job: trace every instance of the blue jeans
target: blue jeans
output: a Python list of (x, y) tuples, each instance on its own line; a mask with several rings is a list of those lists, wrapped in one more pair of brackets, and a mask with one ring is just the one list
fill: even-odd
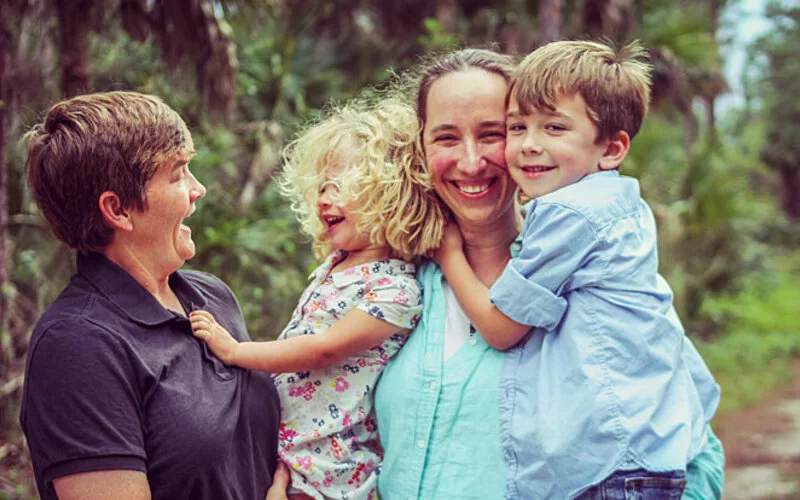
[(685, 474), (681, 471), (677, 471), (658, 473), (650, 472), (643, 469), (628, 471), (617, 471), (600, 483), (592, 487), (579, 496), (578, 500), (680, 500), (686, 484)]

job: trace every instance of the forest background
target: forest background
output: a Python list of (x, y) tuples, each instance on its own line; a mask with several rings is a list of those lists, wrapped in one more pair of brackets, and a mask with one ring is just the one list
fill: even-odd
[(127, 89), (159, 95), (188, 121), (198, 151), (191, 168), (209, 190), (191, 221), (198, 251), (188, 266), (218, 274), (236, 292), (253, 338), (274, 338), (287, 320), (315, 262), (308, 243), (271, 180), (280, 170), (280, 150), (306, 120), (315, 116), (331, 100), (346, 100), (368, 85), (384, 85), (392, 75), (418, 63), (421, 56), (465, 46), (488, 46), (522, 56), (544, 42), (565, 38), (641, 39), (649, 48), (655, 69), (652, 110), (622, 169), (639, 180), (659, 222), (661, 269), (675, 291), (676, 304), (686, 327), (723, 388), (722, 413), (753, 404), (788, 379), (792, 360), (800, 355), (800, 336), (796, 299), (800, 284), (800, 94), (800, 8), (793, 0), (766, 0), (764, 14), (769, 28), (748, 46), (740, 103), (721, 112), (716, 103), (730, 90), (722, 69), (745, 10), (741, 0), (121, 0), (1, 0), (0, 5), (0, 389), (0, 498), (35, 498), (36, 491), (18, 419), (25, 355), (33, 323), (66, 283), (75, 266), (73, 252), (56, 242), (32, 203), (23, 178), (25, 148), (20, 138), (57, 100), (88, 91)]

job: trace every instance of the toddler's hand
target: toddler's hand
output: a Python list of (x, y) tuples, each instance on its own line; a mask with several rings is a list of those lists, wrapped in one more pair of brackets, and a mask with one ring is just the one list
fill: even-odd
[(457, 225), (450, 221), (445, 227), (442, 239), (440, 245), (433, 253), (432, 258), (441, 266), (453, 253), (463, 251), (463, 241), (461, 233)]
[(195, 336), (205, 341), (212, 352), (221, 360), (228, 365), (234, 364), (239, 343), (226, 329), (219, 325), (212, 315), (206, 311), (202, 310), (197, 310), (190, 313), (189, 317), (193, 331)]

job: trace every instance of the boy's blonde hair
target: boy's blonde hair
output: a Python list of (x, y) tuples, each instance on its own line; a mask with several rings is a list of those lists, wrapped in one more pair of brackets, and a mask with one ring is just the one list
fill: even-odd
[(416, 153), (415, 144), (420, 131), (419, 123), (413, 106), (403, 98), (388, 96), (377, 102), (357, 101), (328, 109), (323, 118), (311, 124), (283, 150), (284, 169), (279, 182), (282, 192), (288, 197), (305, 233), (311, 236), (316, 257), (323, 258), (333, 250), (328, 234), (317, 214), (317, 202), (329, 168), (334, 167), (344, 152), (349, 161), (335, 179), (340, 189), (335, 201), (355, 204), (360, 220), (357, 230), (366, 233), (373, 244), (387, 246), (395, 257), (411, 261), (439, 245), (445, 221), (444, 214), (430, 186), (430, 179)]
[(631, 139), (638, 133), (649, 108), (652, 67), (648, 62), (648, 53), (637, 40), (623, 46), (587, 41), (557, 41), (545, 45), (535, 50), (522, 61), (512, 76), (509, 94), (516, 97), (521, 113), (528, 114), (534, 109), (553, 111), (557, 100), (564, 95), (579, 94), (586, 103), (589, 116), (598, 129), (597, 141), (610, 138), (620, 130), (627, 132)]

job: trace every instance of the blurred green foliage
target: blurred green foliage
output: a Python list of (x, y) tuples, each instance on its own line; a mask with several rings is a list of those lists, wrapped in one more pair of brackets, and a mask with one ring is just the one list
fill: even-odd
[(800, 289), (800, 252), (772, 260), (770, 273), (755, 273), (742, 276), (739, 293), (711, 297), (703, 303), (703, 313), (719, 324), (726, 326), (726, 333), (712, 342), (703, 342), (698, 347), (724, 391), (720, 412), (754, 404), (766, 393), (787, 380), (791, 373), (792, 360), (800, 356), (800, 337), (797, 318), (797, 296)]

